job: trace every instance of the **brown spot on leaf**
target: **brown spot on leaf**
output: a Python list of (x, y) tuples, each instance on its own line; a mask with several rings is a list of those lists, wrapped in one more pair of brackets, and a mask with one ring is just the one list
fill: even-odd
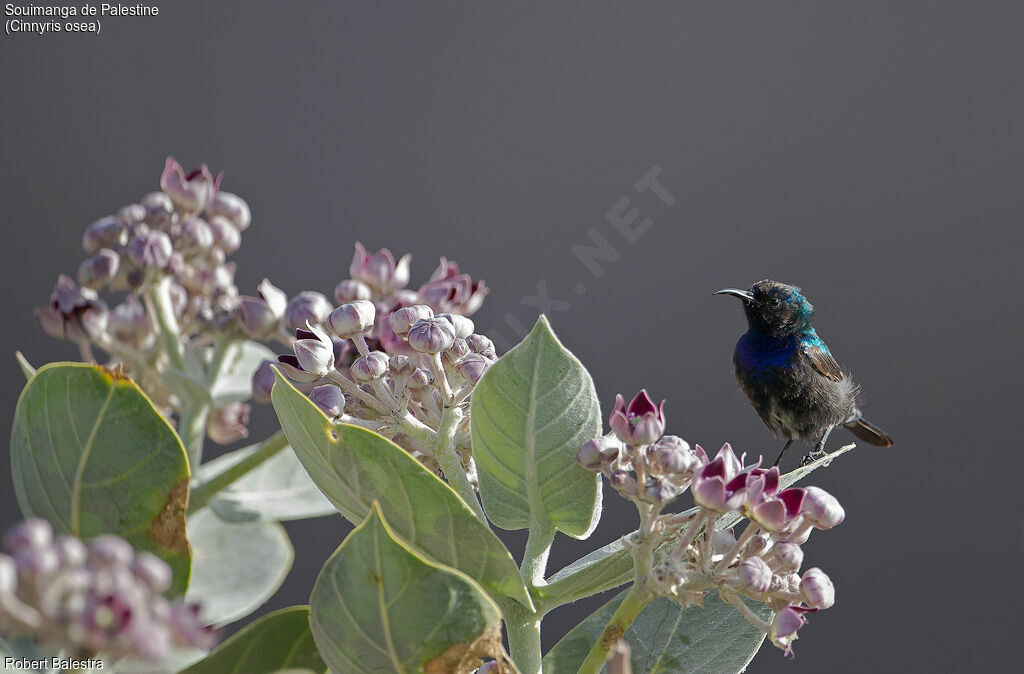
[(178, 482), (169, 494), (167, 502), (161, 511), (150, 523), (146, 530), (147, 536), (159, 547), (170, 551), (188, 554), (192, 552), (185, 532), (185, 520), (189, 491), (189, 481), (187, 477)]
[(104, 373), (114, 382), (121, 381), (132, 381), (130, 377), (125, 372), (122, 363), (118, 363), (115, 368), (110, 368), (101, 365), (97, 366)]
[(512, 674), (518, 672), (505, 652), (502, 643), (500, 626), (496, 625), (489, 628), (479, 637), (470, 644), (460, 643), (452, 646), (442, 653), (426, 663), (423, 670), (425, 674), (470, 674), (483, 663), (484, 658), (490, 658), (495, 660), (499, 663), (498, 670), (501, 674)]
[(339, 436), (336, 430), (332, 429), (328, 429), (328, 436), (331, 441), (335, 443), (339, 441)]

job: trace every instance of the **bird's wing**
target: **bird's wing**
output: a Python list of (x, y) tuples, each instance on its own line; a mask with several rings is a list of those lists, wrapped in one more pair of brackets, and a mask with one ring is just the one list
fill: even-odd
[(809, 360), (814, 369), (822, 375), (831, 380), (837, 382), (842, 381), (844, 377), (842, 370), (827, 348), (813, 343), (805, 343), (802, 347), (802, 352)]

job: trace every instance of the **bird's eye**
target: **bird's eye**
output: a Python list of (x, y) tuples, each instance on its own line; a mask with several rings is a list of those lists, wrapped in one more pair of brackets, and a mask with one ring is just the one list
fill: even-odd
[(772, 299), (771, 304), (772, 308), (777, 308), (782, 305), (781, 304), (781, 299), (776, 297)]

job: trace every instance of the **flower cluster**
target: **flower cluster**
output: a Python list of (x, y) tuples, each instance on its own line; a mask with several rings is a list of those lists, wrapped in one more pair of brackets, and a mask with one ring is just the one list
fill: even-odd
[[(169, 362), (158, 337), (161, 320), (174, 326), (173, 340), (196, 351), (233, 331), (239, 296), (234, 280), (236, 266), (226, 258), (239, 249), (242, 233), (251, 223), (250, 208), (242, 198), (219, 189), (220, 175), (214, 177), (205, 165), (187, 174), (175, 159), (169, 157), (160, 179), (160, 189), (87, 226), (82, 245), (88, 257), (80, 264), (77, 281), (61, 274), (48, 304), (35, 309), (35, 316), (46, 334), (78, 343), (85, 361), (95, 360), (94, 348), (105, 352), (145, 389), (155, 403), (168, 414), (181, 411), (181, 401), (163, 376)], [(111, 308), (100, 295), (123, 298)], [(162, 303), (167, 311), (162, 317), (158, 303)]]
[[(241, 295), (234, 281), (235, 264), (226, 259), (241, 246), (241, 234), (251, 223), (251, 211), (242, 197), (220, 190), (221, 175), (214, 177), (205, 165), (188, 173), (170, 157), (160, 178), (160, 189), (89, 225), (82, 240), (87, 257), (80, 266), (77, 281), (61, 274), (48, 304), (36, 309), (35, 316), (46, 334), (77, 343), (85, 361), (95, 360), (95, 348), (110, 355), (109, 366), (120, 365), (167, 415), (183, 413), (182, 391), (174, 386), (181, 376), (167, 377), (171, 361), (167, 340), (180, 345), (186, 356), (205, 362), (216, 362), (215, 346), (242, 340), (276, 341), (290, 347), (295, 343), (294, 333), (310, 324), (324, 329), (335, 305), (322, 293), (307, 290), (290, 297), (265, 278), (252, 295)], [(370, 308), (368, 325), (358, 323), (366, 311), (351, 318), (355, 323), (339, 327), (361, 337), (339, 350), (337, 361), (344, 373), (361, 358), (357, 370), (370, 377), (382, 363), (380, 356), (408, 356), (415, 362), (407, 377), (400, 365), (396, 377), (405, 380), (413, 398), (439, 380), (432, 373), (424, 384), (423, 373), (416, 373), (418, 336), (396, 333), (391, 317), (405, 308), (419, 318), (423, 308), (452, 317), (460, 334), (445, 349), (444, 362), (455, 379), (479, 378), (494, 350), (488, 339), (472, 334), (462, 321), (479, 309), (489, 289), (460, 270), (457, 263), (444, 259), (418, 291), (409, 289), (411, 255), (397, 259), (385, 248), (371, 254), (357, 242), (348, 277), (337, 285), (333, 293), (337, 304), (367, 303)], [(205, 434), (217, 443), (227, 444), (246, 437), (250, 406), (241, 400), (210, 410)], [(274, 377), (268, 360), (254, 376), (253, 399), (267, 403)], [(112, 308), (101, 295), (123, 297)], [(471, 353), (475, 354), (456, 373), (452, 368)], [(359, 350), (361, 345), (380, 355), (371, 357)]]
[[(750, 621), (766, 632), (773, 643), (790, 655), (799, 628), (806, 622), (805, 613), (826, 609), (834, 604), (834, 585), (822, 569), (812, 568), (799, 574), (803, 559), (802, 546), (813, 529), (830, 529), (844, 520), (844, 510), (834, 497), (818, 487), (781, 489), (778, 468), (763, 469), (760, 464), (744, 465), (745, 455), (738, 458), (727, 443), (712, 460), (699, 445), (692, 447), (680, 437), (665, 434), (664, 401), (657, 407), (643, 390), (627, 405), (619, 395), (609, 420), (613, 433), (587, 442), (576, 455), (583, 467), (603, 473), (616, 491), (636, 504), (642, 517), (639, 538), (629, 545), (651, 551), (666, 540), (674, 550), (652, 566), (644, 590), (654, 594), (672, 596), (685, 605), (700, 602), (707, 591), (716, 588), (722, 599), (735, 605)], [(683, 513), (661, 514), (662, 509), (689, 488), (697, 507)], [(770, 625), (748, 608), (742, 597), (765, 602), (776, 614)], [(742, 517), (750, 521), (738, 539), (731, 529), (716, 529), (715, 524)]]
[[(418, 293), (401, 289), (408, 281), (408, 255), (397, 261), (386, 248), (369, 257), (359, 243), (350, 269), (353, 277), (340, 283), (335, 294), (341, 305), (333, 309), (322, 296), (308, 294), (300, 312), (292, 300), (292, 313), (285, 312), (287, 324), (295, 329), (291, 353), (279, 356), (277, 366), (281, 372), (306, 390), (311, 400), (332, 419), (361, 425), (390, 436), (436, 472), (444, 472), (434, 451), (445, 418), (455, 421), (452, 438), (461, 463), (472, 483), (476, 474), (470, 454), (468, 400), (476, 383), (497, 357), (493, 343), (485, 336), (475, 333), (475, 323), (463, 313), (434, 312), (441, 308), (471, 313), (478, 307), (485, 289), (482, 283), (473, 283), (446, 260)], [(274, 378), (269, 361), (254, 376), (254, 398), (267, 400)]]
[(87, 544), (70, 535), (55, 535), (46, 520), (29, 519), (11, 529), (3, 539), (4, 554), (0, 552), (0, 633), (4, 636), (30, 636), (41, 644), (63, 648), (72, 657), (90, 657), (98, 654), (115, 659), (129, 655), (156, 662), (166, 657), (173, 646), (188, 646), (208, 650), (216, 643), (216, 633), (200, 621), (198, 604), (167, 600), (162, 594), (171, 586), (172, 574), (167, 564), (150, 553), (136, 553), (126, 541), (115, 536), (99, 536)]

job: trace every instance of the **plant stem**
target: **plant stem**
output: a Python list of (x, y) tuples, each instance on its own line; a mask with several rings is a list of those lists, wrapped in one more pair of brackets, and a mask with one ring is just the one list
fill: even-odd
[(206, 423), (210, 408), (208, 403), (200, 403), (188, 400), (182, 400), (178, 428), (178, 432), (187, 452), (190, 467), (193, 471), (200, 465), (201, 461), (206, 430)]
[(544, 578), (549, 555), (554, 536), (554, 532), (549, 523), (545, 522), (531, 524), (521, 567), (521, 574), (530, 587), (537, 587), (545, 584)]
[(281, 430), (263, 441), (251, 454), (199, 485), (190, 495), (188, 515), (203, 509), (215, 495), (239, 479), (253, 470), (288, 446), (288, 442)]
[(641, 591), (634, 585), (619, 606), (579, 669), (577, 674), (598, 674), (607, 661), (610, 650), (624, 634), (643, 608), (654, 598)]
[(464, 468), (456, 451), (456, 433), (458, 425), (462, 418), (462, 411), (458, 408), (446, 408), (443, 412), (437, 434), (434, 456), (441, 468), (448, 482), (452, 487), (481, 520), (486, 522), (486, 518), (478, 500), (474, 489), (467, 476)]
[(511, 657), (522, 674), (541, 674), (541, 628), (542, 614), (533, 612), (514, 601), (503, 607)]
[(162, 339), (164, 350), (168, 355), (171, 365), (184, 374), (186, 370), (184, 358), (184, 350), (176, 318), (172, 309), (169, 293), (170, 278), (168, 277), (159, 279), (149, 285), (145, 293), (145, 297), (154, 317)]

